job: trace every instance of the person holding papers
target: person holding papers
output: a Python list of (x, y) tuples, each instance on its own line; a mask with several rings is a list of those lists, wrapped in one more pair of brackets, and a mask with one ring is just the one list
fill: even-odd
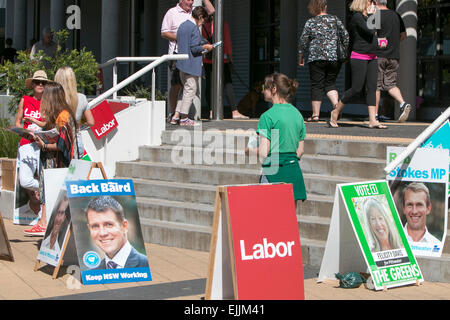
[(263, 158), (261, 183), (289, 183), (293, 185), (294, 199), (303, 201), (307, 198), (305, 185), (301, 169), (298, 162), (304, 153), (304, 140), (306, 136), (306, 130), (303, 117), (297, 108), (290, 104), (289, 100), (295, 96), (298, 87), (298, 83), (295, 79), (291, 79), (283, 74), (275, 73), (266, 77), (263, 90), (265, 100), (274, 103), (272, 107), (262, 115), (258, 123), (257, 132), (259, 136), (259, 146), (255, 147), (249, 146), (245, 149), (246, 154), (256, 154)]
[[(23, 96), (19, 104), (15, 122), (15, 126), (33, 131), (40, 130), (39, 124), (42, 120), (40, 109), (41, 101), (46, 85), (51, 81), (47, 78), (47, 74), (42, 70), (39, 70), (34, 73), (32, 78), (26, 79), (25, 84), (27, 88), (32, 89), (33, 93), (31, 96)], [(19, 144), (18, 154), (19, 166), (19, 180), (20, 186), (34, 193), (39, 190), (39, 181), (35, 177), (38, 173), (40, 149), (33, 140), (22, 138)], [(45, 232), (45, 223), (41, 220), (31, 228), (24, 230), (25, 234), (43, 236)], [(35, 212), (41, 212), (36, 208)]]
[(195, 7), (192, 12), (192, 18), (187, 20), (181, 24), (177, 32), (177, 36), (178, 54), (188, 54), (189, 60), (177, 60), (176, 67), (180, 72), (180, 76), (183, 86), (183, 91), (179, 96), (175, 113), (170, 123), (174, 125), (187, 126), (194, 126), (198, 124), (188, 117), (189, 110), (196, 95), (199, 95), (199, 80), (202, 75), (202, 54), (204, 50), (209, 51), (213, 50), (213, 45), (209, 44), (205, 44), (199, 29), (204, 22), (207, 15), (206, 10), (202, 7)]
[(99, 249), (103, 251), (105, 255), (100, 264), (96, 269), (112, 269), (149, 267), (148, 260), (146, 256), (140, 253), (129, 243), (127, 235), (128, 229), (128, 222), (125, 218), (122, 205), (112, 197), (108, 196), (101, 196), (90, 201), (85, 212), (88, 223), (89, 232), (92, 239)]
[(66, 102), (64, 90), (60, 84), (53, 82), (48, 84), (42, 97), (41, 112), (45, 122), (43, 129), (46, 130), (56, 129), (59, 134), (55, 143), (46, 143), (37, 135), (34, 136), (37, 146), (41, 149), (40, 158), (39, 182), (40, 198), (42, 206), (42, 215), (41, 219), (43, 226), (46, 226), (46, 213), (45, 200), (44, 177), (44, 169), (61, 168), (67, 168), (74, 157), (78, 158), (78, 155), (76, 139), (77, 125), (74, 114)]

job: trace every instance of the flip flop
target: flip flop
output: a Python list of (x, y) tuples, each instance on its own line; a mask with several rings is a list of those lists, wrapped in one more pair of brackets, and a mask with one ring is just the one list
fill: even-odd
[(238, 119), (245, 119), (245, 120), (249, 119), (249, 117), (242, 115), (240, 115), (232, 118), (235, 120)]
[(306, 122), (318, 122), (320, 121), (319, 116), (312, 116), (308, 118), (307, 118)]
[(336, 123), (330, 120), (328, 120), (327, 123), (328, 127), (331, 128), (339, 128), (339, 125)]
[(372, 126), (368, 126), (369, 129), (388, 129), (388, 127), (381, 124), (379, 124), (375, 126), (370, 127)]

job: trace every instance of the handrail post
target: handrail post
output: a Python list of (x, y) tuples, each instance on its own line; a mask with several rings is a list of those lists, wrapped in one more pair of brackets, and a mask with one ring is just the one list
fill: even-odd
[[(115, 87), (116, 86), (118, 81), (117, 66), (117, 62), (114, 62), (113, 67), (113, 87)], [(113, 99), (117, 99), (117, 91), (113, 93)]]

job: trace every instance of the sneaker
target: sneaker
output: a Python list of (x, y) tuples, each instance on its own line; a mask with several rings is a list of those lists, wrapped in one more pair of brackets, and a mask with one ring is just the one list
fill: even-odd
[(398, 120), (400, 122), (405, 122), (408, 118), (409, 114), (411, 110), (411, 105), (404, 102), (400, 108), (400, 110), (401, 114)]
[(188, 118), (184, 119), (183, 119), (179, 121), (180, 126), (196, 126), (200, 125), (199, 123), (192, 120)]
[(24, 230), (24, 233), (28, 235), (39, 236), (44, 236), (45, 234), (46, 228), (42, 227), (39, 223), (36, 223), (32, 228)]
[(180, 119), (174, 118), (172, 118), (170, 122), (171, 125), (178, 125), (180, 121)]
[(383, 122), (391, 120), (389, 117), (382, 115), (381, 115), (377, 117), (377, 119), (379, 122)]

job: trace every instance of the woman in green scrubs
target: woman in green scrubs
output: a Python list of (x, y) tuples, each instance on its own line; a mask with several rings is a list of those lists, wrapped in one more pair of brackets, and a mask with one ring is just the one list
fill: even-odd
[(288, 183), (293, 185), (294, 197), (295, 200), (306, 200), (306, 191), (302, 173), (299, 165), (299, 161), (304, 153), (304, 140), (306, 136), (306, 129), (304, 124), (304, 120), (298, 109), (288, 102), (291, 97), (295, 97), (298, 84), (296, 80), (288, 78), (285, 74), (275, 73), (266, 77), (263, 90), (265, 100), (273, 103), (273, 106), (261, 116), (258, 124), (257, 133), (259, 136), (259, 145), (255, 148), (247, 147), (246, 153), (258, 154), (263, 159), (261, 183)]

